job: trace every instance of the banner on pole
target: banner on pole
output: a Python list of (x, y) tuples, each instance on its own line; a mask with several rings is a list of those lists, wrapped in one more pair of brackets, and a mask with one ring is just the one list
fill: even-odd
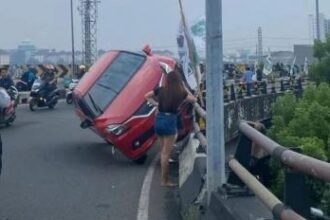
[(199, 60), (197, 52), (194, 41), (192, 37), (190, 29), (188, 27), (183, 10), (182, 4), (181, 0), (179, 0), (181, 19), (177, 39), (179, 58), (182, 65), (185, 76), (187, 82), (189, 87), (194, 90), (197, 91), (199, 90), (199, 85), (201, 77), (199, 66)]
[(273, 64), (272, 62), (271, 53), (269, 49), (268, 54), (268, 55), (264, 63), (263, 73), (267, 76), (268, 75), (272, 73)]

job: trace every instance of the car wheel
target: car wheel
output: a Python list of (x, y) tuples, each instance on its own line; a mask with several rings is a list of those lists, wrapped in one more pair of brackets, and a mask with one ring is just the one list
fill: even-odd
[(146, 161), (148, 157), (148, 156), (149, 155), (145, 154), (143, 155), (139, 158), (135, 160), (134, 159), (134, 163), (141, 165), (143, 165)]

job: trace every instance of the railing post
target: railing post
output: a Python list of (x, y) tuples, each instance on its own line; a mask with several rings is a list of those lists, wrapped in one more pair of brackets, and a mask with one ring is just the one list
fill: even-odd
[(286, 168), (285, 171), (285, 176), (284, 197), (284, 203), (298, 213), (303, 216), (307, 219), (311, 219), (310, 213), (310, 209), (311, 205), (309, 199), (309, 194), (308, 189), (306, 185), (305, 179), (305, 175), (301, 173), (295, 172), (295, 171), (288, 168)]
[(262, 92), (263, 94), (267, 94), (267, 83), (268, 82), (264, 81), (262, 83)]
[(232, 101), (236, 100), (235, 89), (235, 85), (232, 83), (230, 87), (231, 95), (231, 101)]
[(285, 90), (283, 79), (281, 79), (280, 84), (281, 82), (281, 87), (280, 91), (282, 92), (286, 91)]
[(274, 93), (272, 94), (276, 93), (275, 82), (275, 80), (272, 80), (271, 84), (272, 83), (271, 87), (272, 85), (271, 89), (271, 93)]
[(245, 86), (246, 84), (246, 89), (247, 91), (246, 96), (250, 97), (252, 94), (251, 92), (252, 86), (254, 84), (250, 83), (246, 83)]

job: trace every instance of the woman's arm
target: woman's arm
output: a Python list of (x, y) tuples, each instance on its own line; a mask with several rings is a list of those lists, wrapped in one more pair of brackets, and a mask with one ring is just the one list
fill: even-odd
[(197, 102), (197, 98), (190, 94), (188, 94), (186, 98), (186, 102), (187, 101), (191, 103), (193, 103)]
[(158, 102), (155, 100), (155, 96), (154, 91), (149, 91), (151, 92), (146, 93), (144, 97), (145, 97), (146, 100), (154, 106), (158, 106)]

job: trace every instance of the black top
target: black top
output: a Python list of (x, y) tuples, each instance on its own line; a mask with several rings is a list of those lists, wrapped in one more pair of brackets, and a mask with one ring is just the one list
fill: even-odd
[(183, 101), (185, 100), (188, 95), (188, 93), (184, 93), (182, 97), (176, 97), (169, 102), (171, 103), (167, 103), (165, 99), (163, 97), (164, 94), (162, 94), (163, 90), (163, 87), (159, 87), (153, 90), (159, 104), (158, 107), (159, 112), (163, 112), (177, 114), (180, 106)]
[(2, 87), (7, 90), (12, 86), (14, 85), (14, 83), (12, 79), (8, 76), (5, 77), (0, 79), (0, 87)]
[(51, 71), (52, 72), (47, 71), (43, 73), (41, 77), (42, 80), (48, 82), (49, 82), (55, 79), (55, 72)]

